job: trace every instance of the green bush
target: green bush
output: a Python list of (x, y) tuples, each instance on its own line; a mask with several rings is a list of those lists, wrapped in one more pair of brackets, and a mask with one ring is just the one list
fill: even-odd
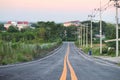
[(26, 56), (21, 53), (18, 53), (17, 56), (17, 61), (20, 62), (25, 62), (29, 60), (25, 57)]
[(0, 64), (6, 65), (7, 64), (19, 62), (24, 62), (32, 60), (37, 57), (43, 57), (47, 55), (48, 52), (49, 54), (49, 51), (54, 50), (52, 49), (56, 48), (56, 46), (60, 45), (59, 41), (54, 43), (39, 44), (33, 44), (19, 43), (21, 42), (17, 43), (18, 42), (14, 43), (10, 42), (11, 43), (4, 43), (0, 44)]
[(108, 47), (103, 47), (102, 50), (102, 54), (107, 54), (108, 52)]
[(108, 50), (108, 55), (111, 55), (115, 53), (115, 49), (113, 48), (112, 48)]

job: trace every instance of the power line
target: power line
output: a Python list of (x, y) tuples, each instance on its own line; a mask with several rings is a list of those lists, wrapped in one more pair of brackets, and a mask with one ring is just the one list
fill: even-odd
[[(101, 0), (100, 1), (100, 8), (97, 8), (93, 10), (91, 15), (87, 16), (91, 18), (91, 49), (92, 47), (92, 25), (93, 17), (101, 16), (100, 17), (100, 52), (102, 55), (102, 14), (107, 10), (113, 7), (114, 5), (116, 8), (116, 56), (118, 56), (118, 44), (119, 46), (118, 41), (118, 8), (120, 8), (119, 3), (120, 0), (109, 0), (106, 4), (102, 6), (101, 4)], [(114, 1), (114, 4), (110, 2), (113, 1)], [(111, 4), (110, 5), (110, 3), (111, 3)], [(99, 13), (99, 14), (98, 15), (98, 13)]]
[[(103, 14), (103, 12), (110, 8), (114, 6), (112, 2), (112, 4), (109, 3), (112, 1), (108, 1), (105, 5), (101, 6), (101, 14)], [(94, 10), (93, 8), (92, 15), (94, 15), (95, 17), (99, 16), (99, 14), (100, 8), (95, 8)]]
[[(102, 14), (109, 9), (113, 8), (114, 6), (114, 4), (110, 4), (110, 5), (104, 8), (105, 9), (101, 11), (101, 15)], [(95, 13), (95, 17), (99, 17), (100, 15), (99, 16), (98, 11), (96, 15)]]

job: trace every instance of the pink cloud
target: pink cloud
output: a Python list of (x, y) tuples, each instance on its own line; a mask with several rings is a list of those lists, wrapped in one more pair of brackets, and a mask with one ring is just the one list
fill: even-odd
[(9, 9), (20, 9), (35, 10), (46, 10), (59, 11), (57, 10), (64, 11), (79, 11), (77, 10), (84, 11), (88, 11), (86, 10), (91, 9), (97, 6), (98, 6), (99, 1), (97, 0), (89, 0), (91, 1), (87, 0), (8, 0), (10, 1), (6, 0), (1, 0), (0, 3), (0, 8)]

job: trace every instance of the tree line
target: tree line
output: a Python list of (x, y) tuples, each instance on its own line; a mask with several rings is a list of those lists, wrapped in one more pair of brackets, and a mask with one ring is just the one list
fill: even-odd
[[(108, 23), (104, 21), (102, 21), (102, 35), (105, 35), (105, 37), (106, 38), (102, 39), (104, 45), (105, 45), (107, 46), (103, 46), (103, 54), (106, 53), (110, 54), (111, 55), (112, 53), (112, 57), (114, 55), (115, 56), (114, 52), (115, 54), (116, 45), (116, 41), (111, 42), (107, 42), (106, 44), (105, 40), (117, 39), (116, 38), (116, 28), (115, 24), (111, 23)], [(100, 44), (100, 38), (95, 36), (97, 33), (99, 36), (100, 28), (100, 22), (93, 22), (93, 44)], [(88, 33), (89, 31), (88, 36), (89, 34), (88, 40), (89, 38), (88, 42), (89, 40), (89, 45), (90, 43), (90, 35), (91, 33), (90, 34), (91, 26), (91, 21), (83, 21), (82, 24), (88, 24), (88, 29), (89, 27), (88, 31), (89, 29)], [(108, 51), (108, 47), (111, 47), (111, 50)], [(120, 37), (120, 29), (119, 31), (119, 39)], [(98, 52), (99, 54), (99, 48), (98, 51), (94, 53), (97, 53)], [(120, 47), (120, 43), (119, 46)], [(120, 50), (120, 48), (118, 49)], [(120, 27), (120, 24), (119, 25)]]
[(70, 41), (74, 41), (77, 40), (76, 31), (77, 31), (77, 27), (73, 26), (68, 27), (64, 27), (63, 24), (58, 24), (54, 22), (48, 22), (50, 21), (46, 22), (40, 21), (36, 23), (32, 23), (31, 26), (35, 28), (33, 29), (29, 28), (23, 29), (22, 28), (20, 32), (16, 27), (15, 27), (11, 25), (8, 29), (7, 31), (3, 26), (5, 25), (1, 24), (0, 25), (0, 40), (7, 41), (18, 42), (22, 41), (20, 42), (30, 41), (45, 42), (53, 42), (59, 39), (60, 40), (66, 41), (66, 40)]

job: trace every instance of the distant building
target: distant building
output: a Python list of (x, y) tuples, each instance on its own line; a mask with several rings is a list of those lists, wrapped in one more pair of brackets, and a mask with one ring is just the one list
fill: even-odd
[(19, 31), (20, 30), (24, 28), (29, 28), (30, 27), (29, 22), (25, 21), (21, 21), (15, 22), (9, 21), (5, 24), (4, 25), (4, 26), (7, 30), (11, 25), (17, 27), (18, 27)]
[(29, 22), (25, 21), (18, 21), (17, 24), (18, 29), (20, 30), (25, 28), (29, 28), (30, 26), (29, 27)]
[(18, 24), (16, 22), (8, 21), (5, 25), (4, 23), (4, 26), (7, 30), (12, 24), (12, 26), (16, 26)]
[(63, 24), (65, 27), (74, 26), (80, 26), (80, 21), (76, 20), (78, 21), (72, 21), (66, 22)]
[[(99, 34), (95, 34), (95, 35), (96, 38), (100, 38), (100, 35)], [(102, 35), (102, 39), (105, 39), (105, 35)]]

